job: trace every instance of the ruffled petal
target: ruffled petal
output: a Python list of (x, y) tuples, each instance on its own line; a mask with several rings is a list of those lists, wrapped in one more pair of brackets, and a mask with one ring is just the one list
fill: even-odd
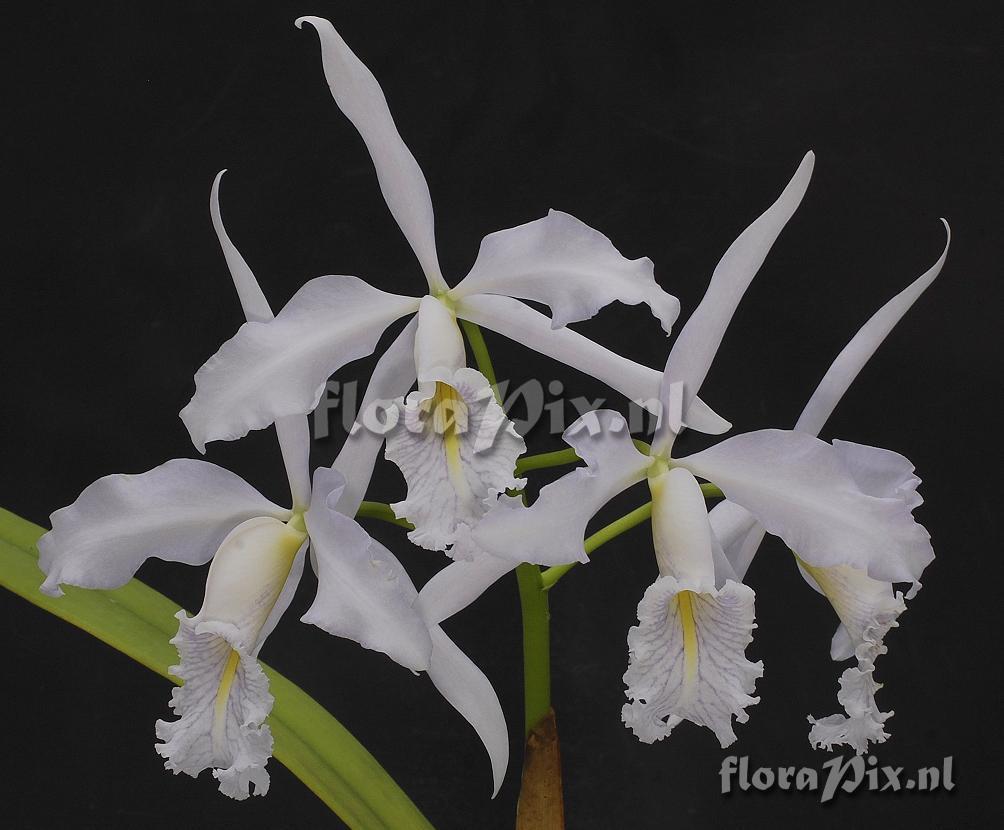
[(751, 696), (757, 679), (763, 675), (763, 662), (752, 663), (744, 656), (754, 628), (754, 591), (747, 586), (728, 580), (721, 590), (698, 592), (670, 576), (661, 576), (647, 590), (638, 607), (639, 624), (628, 632), (629, 666), (624, 676), (628, 701), (622, 709), (622, 719), (640, 740), (648, 744), (666, 737), (683, 718), (713, 730), (724, 748), (736, 740), (731, 718), (743, 724), (749, 719), (744, 709), (760, 700)]
[(175, 459), (140, 475), (113, 474), (89, 484), (72, 505), (55, 511), (50, 518), (53, 529), (39, 539), (39, 565), (47, 577), (40, 590), (55, 597), (61, 595), (60, 583), (90, 588), (111, 589), (125, 584), (148, 557), (197, 565), (208, 562), (221, 542), (234, 527), (253, 516), (268, 516), (286, 520), (291, 512), (272, 503), (240, 477), (216, 465), (199, 460)]
[[(471, 295), (458, 302), (457, 315), (595, 378), (651, 412), (658, 414), (660, 405), (658, 396), (662, 374), (655, 369), (633, 362), (568, 328), (552, 329), (550, 318), (517, 300), (501, 296)], [(695, 399), (682, 420), (690, 429), (709, 434), (720, 434), (729, 430), (732, 425), (714, 412), (701, 399)]]
[(157, 750), (165, 759), (165, 768), (195, 776), (205, 769), (212, 768), (221, 792), (240, 801), (248, 797), (253, 783), (255, 795), (265, 795), (270, 781), (265, 766), (272, 749), (272, 736), (264, 722), (274, 702), (266, 678), (255, 658), (261, 644), (268, 621), (291, 579), (299, 578), (293, 567), (303, 554), (306, 535), (273, 518), (259, 517), (244, 522), (226, 537), (215, 557), (208, 576), (205, 600), (199, 614), (190, 619), (184, 611), (178, 611), (179, 632), (171, 642), (177, 646), (181, 661), (169, 671), (185, 683), (172, 692), (171, 707), (178, 720), (156, 722)]
[(416, 310), (419, 300), (379, 291), (356, 277), (326, 275), (306, 283), (271, 322), (248, 322), (195, 373), (196, 393), (180, 414), (197, 448), (204, 453), (206, 441), (231, 440), (244, 436), (248, 431), (266, 427), (282, 416), (309, 413), (318, 403), (328, 377), (344, 365), (372, 353), (384, 329), (395, 320)]
[(934, 556), (928, 533), (914, 520), (906, 503), (897, 499), (879, 498), (864, 493), (849, 473), (838, 451), (832, 446), (804, 433), (776, 430), (763, 430), (731, 437), (706, 450), (673, 462), (718, 485), (729, 499), (750, 510), (767, 531), (778, 536), (804, 560), (817, 567), (845, 565), (864, 570), (875, 580), (916, 582)]
[(434, 685), (443, 696), (474, 728), (488, 752), (493, 774), (493, 797), (497, 794), (504, 778), (508, 763), (509, 745), (506, 723), (498, 697), (491, 683), (481, 670), (460, 650), (437, 624), (430, 628), (433, 646), (428, 673)]
[(518, 489), (526, 482), (513, 476), (516, 459), (525, 451), (525, 443), (494, 398), (489, 382), (479, 371), (462, 368), (431, 383), (431, 390), (413, 392), (408, 398), (397, 424), (387, 435), (386, 457), (400, 468), (409, 488), (406, 500), (391, 505), (397, 516), (406, 518), (416, 526), (408, 535), (414, 543), (431, 550), (442, 550), (454, 543), (460, 523), (473, 525), (488, 511), (506, 489)]
[(178, 611), (179, 632), (171, 642), (178, 648), (181, 662), (169, 670), (185, 683), (173, 691), (170, 706), (179, 719), (174, 721), (158, 720), (156, 724), (157, 750), (166, 760), (165, 767), (175, 773), (183, 772), (194, 777), (206, 769), (213, 769), (222, 793), (240, 801), (252, 794), (266, 795), (270, 779), (265, 766), (272, 752), (272, 735), (264, 721), (271, 710), (274, 700), (268, 689), (268, 682), (258, 663), (243, 647), (237, 646), (231, 625), (209, 622), (197, 622)]
[(381, 357), (373, 371), (354, 423), (332, 467), (343, 475), (346, 483), (336, 509), (344, 515), (351, 517), (355, 515), (369, 485), (377, 455), (382, 447), (389, 426), (387, 417), (398, 417), (398, 400), (404, 397), (416, 380), (414, 349), (418, 321), (416, 317), (411, 320)]
[(876, 312), (843, 349), (829, 368), (801, 414), (795, 429), (817, 435), (838, 403), (861, 370), (887, 336), (920, 295), (926, 290), (939, 274), (946, 260), (951, 236), (948, 223), (943, 219), (948, 237), (943, 253), (933, 266)]
[(872, 579), (864, 571), (844, 566), (818, 568), (798, 559), (799, 569), (809, 583), (829, 600), (840, 621), (842, 630), (835, 633), (831, 649), (831, 657), (835, 660), (849, 659), (860, 645), (881, 643), (889, 630), (898, 625), (897, 619), (905, 609), (903, 594), (894, 589), (891, 583)]
[(320, 40), (323, 69), (331, 93), (337, 105), (359, 132), (373, 161), (379, 184), (387, 205), (417, 257), (433, 292), (446, 290), (447, 286), (440, 271), (435, 242), (433, 208), (427, 182), (420, 167), (398, 132), (380, 85), (371, 72), (348, 47), (329, 21), (318, 17), (306, 16), (295, 20), (298, 29), (306, 22), (316, 30)]
[(382, 652), (407, 668), (417, 671), (428, 669), (432, 645), (428, 630), (419, 613), (412, 607), (418, 594), (405, 569), (391, 552), (368, 535), (355, 521), (335, 510), (346, 482), (339, 472), (326, 468), (315, 470), (312, 502), (305, 518), (316, 562), (318, 589), (314, 602), (302, 618), (303, 622), (313, 624), (334, 635), (354, 640), (364, 647)]
[(904, 597), (889, 583), (872, 579), (862, 571), (844, 566), (818, 569), (798, 559), (800, 571), (809, 583), (829, 600), (841, 622), (831, 642), (831, 656), (835, 661), (856, 657), (857, 665), (844, 671), (839, 680), (838, 702), (844, 707), (844, 713), (817, 719), (809, 717), (811, 725), (809, 740), (814, 746), (831, 749), (836, 745), (849, 745), (859, 754), (864, 753), (871, 742), (883, 743), (889, 736), (883, 725), (893, 713), (880, 711), (875, 695), (882, 686), (874, 680), (875, 660), (887, 651), (884, 639), (889, 630), (898, 625), (898, 619), (905, 609)]
[(762, 663), (749, 663), (743, 653), (751, 641), (754, 624), (754, 591), (730, 579), (716, 579), (716, 546), (721, 569), (731, 570), (713, 536), (701, 488), (692, 474), (683, 468), (673, 468), (649, 477), (653, 501), (652, 524), (655, 549), (661, 577), (647, 590), (638, 608), (639, 625), (628, 631), (629, 667), (624, 677), (629, 703), (624, 706), (621, 717), (642, 741), (649, 743), (666, 737), (683, 718), (713, 729), (724, 748), (735, 740), (730, 718), (746, 721), (745, 707), (759, 701), (749, 696), (762, 672)]
[[(815, 157), (810, 151), (803, 159), (791, 180), (773, 205), (757, 219), (733, 242), (716, 267), (704, 296), (676, 339), (667, 361), (659, 395), (665, 412), (672, 412), (671, 399), (674, 387), (682, 391), (682, 411), (686, 412), (692, 399), (697, 395), (739, 303), (780, 233), (800, 203), (808, 186)], [(663, 418), (656, 433), (652, 446), (660, 453), (671, 445), (673, 432), (668, 418)]]
[(864, 493), (877, 498), (897, 499), (905, 504), (912, 511), (924, 503), (917, 489), (921, 481), (914, 473), (914, 465), (902, 455), (890, 450), (835, 439), (831, 444), (858, 486)]
[(589, 519), (610, 499), (644, 477), (651, 460), (635, 448), (623, 416), (611, 410), (596, 410), (581, 417), (564, 432), (563, 438), (586, 463), (541, 489), (538, 499), (527, 510), (515, 511), (504, 505), (494, 507), (472, 530), (472, 539), (477, 548), (512, 562), (532, 562), (544, 565), (554, 565), (588, 560), (582, 544)]
[(868, 751), (868, 743), (882, 743), (890, 736), (884, 729), (884, 723), (895, 713), (880, 711), (874, 695), (883, 686), (874, 680), (874, 663), (876, 658), (886, 651), (885, 645), (866, 643), (858, 647), (856, 654), (858, 665), (844, 671), (839, 680), (838, 702), (844, 707), (845, 713), (832, 715), (818, 719), (809, 716), (810, 727), (809, 740), (811, 745), (829, 750), (838, 744), (852, 747), (858, 755)]
[(551, 327), (560, 328), (569, 323), (588, 319), (614, 300), (631, 305), (646, 303), (668, 334), (679, 313), (680, 301), (662, 290), (655, 280), (652, 261), (647, 258), (629, 260), (622, 256), (607, 237), (566, 213), (550, 209), (546, 217), (512, 228), (490, 234), (483, 239), (478, 256), (470, 272), (450, 293), (458, 299), (474, 294), (495, 294), (542, 302), (551, 308)]

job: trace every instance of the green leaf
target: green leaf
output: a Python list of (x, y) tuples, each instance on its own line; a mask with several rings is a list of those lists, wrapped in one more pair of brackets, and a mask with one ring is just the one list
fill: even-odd
[[(335, 718), (295, 684), (263, 663), (276, 702), (268, 721), (274, 737), (274, 757), (281, 762), (350, 827), (360, 830), (409, 830), (413, 828), (431, 829), (431, 825), (378, 762)], [(42, 580), (35, 543), (46, 530), (0, 508), (0, 584), (36, 605), (77, 626), (173, 682), (180, 682), (166, 671), (179, 657), (168, 641), (176, 633), (178, 605), (135, 578), (117, 590), (87, 590), (67, 586), (63, 597), (51, 598), (38, 591)]]

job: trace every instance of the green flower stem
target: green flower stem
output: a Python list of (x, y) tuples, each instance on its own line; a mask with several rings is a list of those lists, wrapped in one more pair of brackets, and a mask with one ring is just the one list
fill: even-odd
[[(586, 554), (590, 554), (602, 545), (628, 530), (649, 519), (652, 512), (652, 502), (650, 501), (607, 525), (585, 539), (584, 544), (584, 550)], [(548, 591), (579, 562), (573, 562), (548, 568), (541, 573), (541, 585), (544, 592)]]
[[(548, 716), (551, 710), (550, 693), (551, 688), (550, 669), (549, 611), (548, 598), (541, 584), (541, 571), (538, 565), (525, 563), (516, 567), (516, 572), (522, 613), (524, 681), (524, 724), (526, 737), (542, 721)], [(490, 382), (497, 401), (501, 404), (498, 392), (496, 375), (481, 329), (476, 324), (461, 320), (461, 325), (473, 352), (478, 368)]]
[(373, 501), (362, 501), (355, 515), (356, 518), (373, 518), (388, 522), (410, 530), (414, 529), (414, 525), (409, 522), (405, 519), (397, 518), (393, 510), (389, 504)]
[(550, 452), (523, 456), (517, 460), (515, 470), (516, 476), (521, 477), (529, 471), (578, 463), (581, 459), (572, 448)]
[(473, 352), (477, 366), (490, 383), (497, 401), (501, 406), (502, 402), (498, 394), (497, 379), (487, 346), (479, 326), (466, 320), (459, 320), (460, 324)]
[(551, 711), (550, 647), (549, 632), (550, 617), (548, 595), (543, 589), (541, 569), (535, 564), (523, 563), (516, 568), (516, 573), (522, 612), (523, 630), (524, 694), (524, 720), (525, 738)]
[(725, 495), (719, 487), (710, 483), (702, 483), (700, 486), (703, 494), (706, 499), (717, 498), (725, 498)]
[[(566, 449), (538, 454), (524, 456), (517, 460), (516, 469), (516, 475), (521, 476), (525, 473), (533, 470), (575, 464), (582, 460), (573, 449)], [(642, 452), (646, 454), (650, 453), (650, 445), (639, 439), (632, 439), (636, 447)]]

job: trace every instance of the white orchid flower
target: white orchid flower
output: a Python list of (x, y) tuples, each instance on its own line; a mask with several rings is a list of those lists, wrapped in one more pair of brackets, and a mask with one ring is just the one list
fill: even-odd
[[(236, 475), (205, 461), (178, 458), (140, 475), (109, 475), (88, 486), (73, 504), (52, 514), (52, 529), (39, 540), (40, 566), (47, 576), (41, 590), (60, 596), (60, 583), (107, 590), (125, 584), (149, 556), (201, 566), (211, 560), (202, 609), (193, 618), (179, 611), (179, 634), (173, 639), (182, 660), (169, 670), (185, 682), (170, 699), (177, 721), (157, 721), (158, 752), (166, 758), (166, 768), (194, 776), (211, 767), (221, 792), (238, 800), (267, 793), (270, 779), (265, 767), (273, 746), (266, 719), (274, 702), (256, 655), (290, 603), (301, 576), (308, 543), (319, 581), (316, 599), (301, 620), (384, 653), (412, 671), (427, 671), (440, 692), (473, 724), (490, 750), (496, 793), (507, 764), (508, 745), (504, 718), (495, 692), (482, 673), (435, 624), (427, 623), (413, 606), (418, 593), (400, 562), (351, 518), (358, 504), (338, 470), (318, 469), (311, 491), (308, 462), (309, 434), (305, 416), (291, 416), (275, 423), (294, 501), (291, 509), (277, 506)], [(272, 313), (251, 270), (227, 236), (218, 210), (219, 174), (213, 184), (211, 214), (247, 319), (267, 320)], [(337, 509), (339, 504), (352, 506), (349, 516)]]
[[(401, 396), (417, 377), (419, 390), (409, 397), (398, 420), (390, 419), (387, 454), (401, 468), (408, 486), (408, 498), (393, 507), (416, 526), (411, 540), (428, 548), (442, 549), (454, 542), (458, 523), (475, 521), (506, 488), (520, 485), (513, 477), (515, 459), (524, 449), (524, 443), (491, 395), (485, 376), (467, 366), (458, 318), (484, 326), (593, 376), (633, 399), (653, 405), (658, 399), (659, 373), (625, 359), (564, 327), (567, 323), (584, 320), (615, 299), (628, 304), (646, 303), (668, 333), (679, 311), (679, 303), (656, 284), (650, 259), (626, 260), (606, 237), (567, 214), (554, 210), (542, 219), (485, 236), (471, 271), (451, 289), (441, 273), (435, 244), (433, 210), (426, 178), (396, 129), (379, 83), (325, 19), (303, 17), (319, 34), (324, 72), (336, 104), (357, 129), (370, 153), (386, 203), (417, 257), (429, 289), (423, 298), (388, 294), (352, 276), (323, 276), (306, 283), (271, 322), (249, 321), (196, 373), (196, 393), (181, 415), (200, 452), (208, 441), (235, 439), (289, 416), (307, 414), (317, 405), (328, 377), (347, 363), (372, 353), (383, 331), (396, 320), (415, 313), (418, 328), (405, 331), (392, 349), (403, 364), (388, 371), (401, 377)], [(730, 425), (697, 400), (685, 415), (692, 428), (719, 434)], [(550, 319), (515, 298), (540, 302), (550, 306)], [(413, 342), (411, 354), (402, 346)]]
[[(613, 412), (601, 410), (582, 417), (565, 432), (565, 439), (587, 464), (547, 486), (529, 508), (513, 511), (502, 505), (490, 511), (472, 531), (473, 546), (497, 558), (554, 565), (587, 560), (581, 544), (588, 521), (612, 496), (645, 479), (652, 494), (653, 537), (660, 574), (639, 605), (639, 625), (629, 633), (630, 665), (625, 677), (630, 703), (624, 707), (624, 720), (644, 742), (664, 738), (682, 718), (710, 727), (724, 747), (734, 740), (731, 717), (743, 722), (760, 667), (743, 656), (753, 630), (753, 591), (738, 581), (712, 532), (696, 476), (716, 484), (731, 501), (749, 510), (766, 530), (779, 536), (812, 568), (847, 566), (860, 569), (874, 579), (913, 581), (933, 557), (927, 533), (914, 521), (905, 502), (877, 497), (849, 474), (838, 449), (800, 431), (762, 430), (729, 438), (708, 449), (683, 458), (671, 455), (676, 434), (668, 418), (661, 420), (649, 453), (640, 452), (631, 440), (624, 418)], [(809, 153), (775, 204), (740, 235), (717, 265), (708, 290), (671, 349), (662, 384), (663, 411), (670, 412), (670, 395), (682, 392), (684, 409), (700, 388), (737, 304), (806, 190), (814, 159)], [(490, 560), (465, 571), (481, 577), (498, 564)]]
[[(880, 711), (874, 697), (880, 687), (873, 677), (875, 659), (887, 651), (883, 638), (905, 609), (904, 597), (890, 581), (871, 578), (864, 569), (845, 565), (816, 567), (799, 558), (796, 550), (796, 560), (805, 581), (829, 600), (840, 622), (831, 643), (831, 658), (840, 662), (855, 656), (857, 666), (846, 669), (840, 677), (838, 699), (846, 712), (819, 719), (811, 718), (810, 743), (829, 749), (838, 744), (850, 745), (859, 754), (866, 752), (869, 742), (882, 743), (889, 737), (882, 724), (894, 713)], [(935, 264), (875, 313), (837, 356), (803, 410), (794, 428), (816, 437), (859, 372), (913, 303), (934, 282), (946, 261), (951, 233), (944, 223), (949, 235), (943, 252)], [(901, 502), (910, 512), (923, 503), (912, 463), (896, 452), (834, 439), (832, 445), (857, 485), (872, 496)], [(711, 526), (736, 576), (742, 581), (766, 533), (750, 511), (726, 499), (710, 511)], [(912, 597), (921, 584), (915, 580), (907, 598)]]

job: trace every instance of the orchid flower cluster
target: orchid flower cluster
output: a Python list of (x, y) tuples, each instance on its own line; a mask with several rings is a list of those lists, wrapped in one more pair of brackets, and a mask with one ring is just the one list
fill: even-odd
[[(911, 513), (922, 502), (911, 462), (893, 451), (816, 437), (843, 394), (900, 317), (937, 276), (948, 254), (874, 315), (833, 362), (793, 428), (740, 433), (692, 455), (675, 454), (676, 437), (686, 428), (718, 436), (732, 427), (697, 396), (737, 305), (806, 191), (815, 159), (809, 152), (775, 202), (736, 239), (716, 267), (705, 295), (672, 344), (663, 372), (633, 362), (567, 328), (614, 301), (647, 305), (668, 336), (680, 306), (655, 280), (650, 259), (625, 259), (605, 236), (562, 211), (485, 237), (470, 272), (452, 288), (439, 269), (429, 188), (417, 162), (399, 135), (377, 80), (325, 19), (304, 17), (319, 35), (324, 73), (336, 104), (359, 132), (374, 163), (382, 194), (424, 272), (428, 292), (416, 297), (387, 293), (354, 276), (321, 276), (306, 283), (276, 315), (223, 225), (218, 174), (209, 197), (212, 220), (247, 322), (195, 374), (196, 393), (180, 414), (197, 449), (274, 425), (289, 482), (290, 506), (276, 505), (235, 474), (205, 460), (175, 459), (140, 475), (110, 475), (89, 485), (73, 504), (51, 514), (52, 529), (39, 542), (44, 592), (59, 596), (61, 584), (106, 589), (124, 585), (148, 557), (209, 567), (201, 611), (178, 614), (176, 675), (185, 682), (172, 694), (173, 719), (156, 721), (157, 750), (174, 773), (212, 770), (222, 793), (237, 799), (267, 792), (272, 741), (267, 721), (273, 700), (257, 656), (290, 603), (308, 559), (317, 576), (317, 594), (302, 621), (385, 654), (406, 669), (425, 674), (475, 730), (489, 752), (496, 793), (508, 765), (508, 732), (498, 697), (486, 676), (450, 639), (440, 625), (521, 563), (567, 567), (587, 560), (583, 542), (588, 522), (616, 493), (646, 482), (657, 576), (639, 601), (637, 625), (629, 630), (624, 722), (644, 743), (664, 739), (683, 719), (711, 729), (723, 747), (735, 740), (733, 722), (745, 722), (763, 666), (745, 656), (753, 637), (755, 593), (743, 580), (766, 532), (783, 539), (807, 584), (827, 598), (840, 622), (830, 648), (834, 661), (854, 660), (839, 678), (840, 714), (811, 719), (810, 742), (823, 747), (845, 744), (859, 752), (888, 737), (876, 695), (875, 661), (934, 555), (928, 534)], [(588, 374), (661, 416), (650, 444), (632, 439), (624, 416), (603, 408), (580, 417), (562, 436), (584, 464), (548, 485), (527, 506), (515, 468), (526, 446), (494, 394), (493, 379), (468, 363), (461, 324), (481, 326)], [(409, 315), (410, 319), (377, 362), (350, 435), (332, 466), (310, 471), (307, 415), (317, 406), (329, 376), (373, 352), (386, 328)], [(419, 591), (396, 556), (354, 520), (383, 445), (407, 484), (407, 496), (391, 508), (411, 525), (410, 541), (452, 560)], [(725, 497), (709, 513), (705, 499), (709, 491)], [(523, 301), (547, 305), (545, 315)]]

